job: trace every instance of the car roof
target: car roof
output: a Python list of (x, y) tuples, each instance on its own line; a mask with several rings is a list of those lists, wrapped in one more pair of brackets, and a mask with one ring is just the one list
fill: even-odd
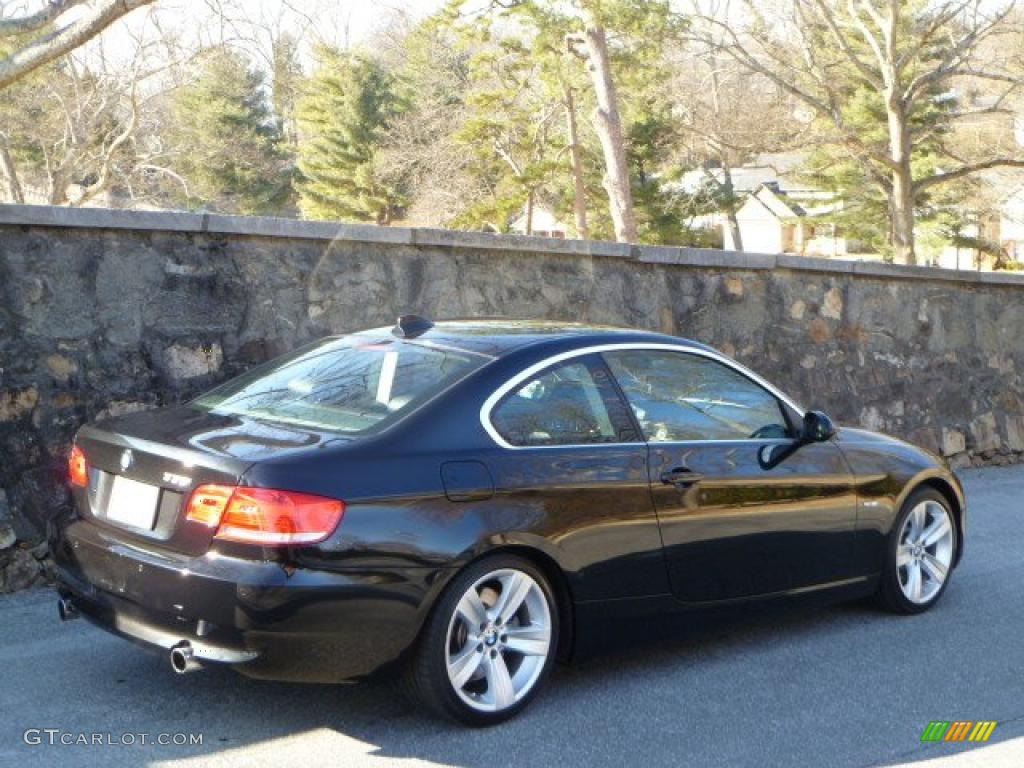
[[(528, 346), (553, 344), (573, 340), (578, 342), (580, 346), (631, 342), (667, 343), (707, 350), (712, 349), (701, 343), (668, 334), (596, 324), (541, 320), (519, 320), (503, 318), (437, 321), (425, 331), (414, 336), (416, 340), (497, 357)], [(393, 326), (365, 330), (359, 335), (391, 337)]]

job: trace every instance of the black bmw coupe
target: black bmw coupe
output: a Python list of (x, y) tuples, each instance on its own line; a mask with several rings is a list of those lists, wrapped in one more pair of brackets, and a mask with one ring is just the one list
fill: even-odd
[(63, 619), (84, 615), (106, 629), (167, 653), (176, 672), (223, 662), (252, 677), (323, 682), (358, 679), (382, 669), (400, 669), (414, 693), (435, 712), (478, 726), (498, 722), (521, 710), (537, 692), (555, 660), (583, 652), (601, 626), (725, 605), (814, 594), (841, 599), (875, 594), (891, 610), (914, 614), (936, 604), (962, 554), (966, 519), (962, 487), (940, 459), (905, 442), (857, 429), (836, 429), (822, 412), (806, 412), (771, 383), (705, 345), (661, 334), (582, 325), (505, 321), (438, 322), (404, 315), (396, 326), (325, 339), (243, 375), (182, 406), (123, 416), (79, 430), (68, 467), (77, 511), (50, 527)]

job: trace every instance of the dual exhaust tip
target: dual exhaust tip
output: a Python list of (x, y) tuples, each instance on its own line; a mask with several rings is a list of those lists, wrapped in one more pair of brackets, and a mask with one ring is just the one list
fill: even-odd
[[(196, 658), (191, 644), (187, 641), (183, 641), (171, 648), (169, 657), (172, 668), (176, 674), (184, 674), (200, 670), (203, 666)], [(61, 620), (65, 622), (75, 620), (81, 617), (79, 609), (69, 597), (59, 597), (58, 602), (58, 614)]]

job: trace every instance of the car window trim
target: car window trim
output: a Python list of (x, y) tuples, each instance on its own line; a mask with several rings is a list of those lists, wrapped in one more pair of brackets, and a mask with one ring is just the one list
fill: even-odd
[[(504, 397), (516, 387), (532, 376), (554, 365), (577, 357), (614, 351), (635, 350), (668, 351), (693, 355), (717, 361), (760, 386), (798, 414), (802, 414), (806, 411), (782, 391), (746, 367), (712, 350), (673, 344), (642, 342), (622, 342), (588, 346), (552, 355), (527, 367), (508, 379), (491, 393), (481, 406), (479, 416), (481, 425), (485, 431), (498, 446), (510, 450), (530, 450), (571, 449), (605, 447), (619, 447), (641, 445), (666, 445), (674, 443), (688, 443), (696, 441), (659, 441), (652, 443), (641, 432), (639, 442), (590, 443), (536, 446), (518, 446), (508, 443), (500, 434), (491, 421), (491, 412)], [(791, 442), (792, 438), (738, 438), (697, 441), (704, 444), (746, 443)]]
[[(618, 434), (618, 429), (613, 412), (611, 398), (627, 410), (631, 417), (628, 401), (622, 400), (617, 383), (613, 374), (602, 357), (597, 354), (583, 356), (572, 364), (582, 365), (591, 377), (604, 407), (612, 427)], [(642, 433), (631, 420), (630, 426), (638, 438), (628, 442), (613, 440), (582, 443), (560, 443), (545, 445), (517, 445), (508, 443), (495, 426), (495, 433), (508, 447), (520, 449), (539, 448), (573, 447), (575, 448), (598, 445), (624, 445), (643, 444)], [(518, 390), (514, 387), (503, 393), (494, 403), (490, 411), (498, 410), (506, 402), (515, 395)], [(608, 377), (610, 393), (605, 391), (606, 387), (601, 384), (595, 375), (595, 369), (603, 371)], [(566, 361), (559, 361), (546, 366), (533, 375), (544, 374), (554, 369), (563, 367)]]

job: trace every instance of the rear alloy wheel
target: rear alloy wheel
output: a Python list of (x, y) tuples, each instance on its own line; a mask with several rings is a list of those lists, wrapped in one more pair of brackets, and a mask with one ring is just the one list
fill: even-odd
[(947, 501), (941, 494), (930, 489), (923, 489), (912, 494), (904, 505), (889, 545), (887, 571), (883, 578), (881, 595), (887, 607), (900, 613), (916, 613), (924, 611), (936, 602), (948, 583), (956, 553), (956, 526)]
[(427, 626), (411, 670), (412, 684), (420, 698), (436, 712), (472, 725), (491, 725), (502, 721), (518, 712), (533, 696), (551, 667), (557, 646), (558, 617), (551, 589), (543, 574), (528, 561), (509, 555), (481, 560), (459, 575), (445, 592)]

